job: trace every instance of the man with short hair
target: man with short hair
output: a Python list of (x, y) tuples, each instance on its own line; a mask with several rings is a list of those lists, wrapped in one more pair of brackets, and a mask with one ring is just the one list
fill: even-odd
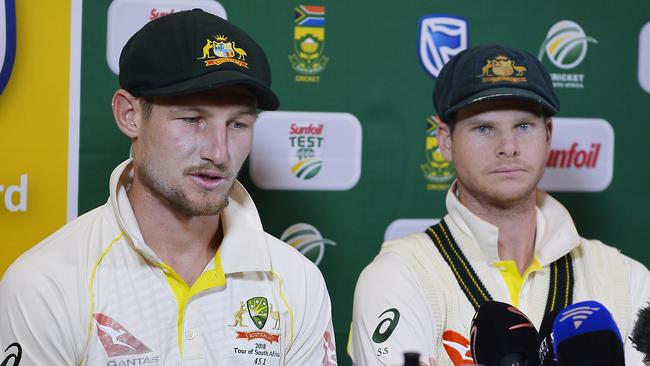
[(110, 178), (110, 197), (107, 203), (71, 222), (20, 257), (8, 270), (0, 283), (0, 347), (10, 353), (4, 361), (14, 365), (335, 365), (336, 361), (329, 295), (318, 268), (293, 248), (264, 232), (254, 202), (236, 178), (250, 151), (257, 109), (276, 110), (280, 102), (271, 89), (270, 68), (262, 48), (242, 30), (218, 17), (197, 9), (172, 14), (150, 22), (135, 34), (124, 47), (120, 60), (120, 89), (113, 95), (112, 108), (117, 127), (132, 140), (132, 157), (118, 166)]
[[(448, 191), (446, 201), (447, 213), (441, 222), (420, 233), (384, 243), (378, 256), (362, 272), (355, 290), (350, 354), (357, 365), (400, 365), (405, 351), (419, 351), (421, 365), (473, 365), (469, 344), (471, 319), (480, 305), (490, 299), (510, 303), (528, 315), (538, 329), (545, 315), (579, 301), (597, 300), (610, 309), (626, 341), (638, 309), (650, 298), (650, 275), (645, 266), (598, 241), (580, 237), (567, 210), (557, 201), (536, 187), (543, 174), (550, 149), (553, 124), (552, 117), (560, 108), (549, 74), (535, 57), (524, 51), (501, 45), (486, 45), (468, 49), (455, 56), (441, 71), (434, 90), (433, 101), (441, 119), (438, 131), (438, 142), (444, 158), (455, 163), (457, 178)], [(625, 341), (627, 365), (639, 365), (643, 357)]]

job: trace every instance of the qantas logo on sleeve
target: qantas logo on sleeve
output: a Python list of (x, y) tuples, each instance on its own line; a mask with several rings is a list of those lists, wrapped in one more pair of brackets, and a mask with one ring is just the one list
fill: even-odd
[(148, 347), (135, 337), (117, 322), (108, 316), (101, 313), (95, 313), (94, 318), (97, 328), (97, 334), (108, 356), (112, 357), (144, 354), (152, 352)]

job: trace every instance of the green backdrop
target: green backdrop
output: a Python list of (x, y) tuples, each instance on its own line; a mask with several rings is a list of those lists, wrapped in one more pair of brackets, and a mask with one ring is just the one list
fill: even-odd
[[(362, 175), (356, 186), (346, 191), (272, 191), (259, 189), (249, 179), (247, 166), (242, 170), (241, 179), (254, 198), (267, 231), (278, 237), (293, 223), (308, 223), (317, 227), (323, 237), (335, 241), (336, 246), (327, 246), (321, 266), (332, 300), (339, 361), (342, 366), (351, 364), (345, 352), (355, 282), (360, 271), (377, 253), (387, 226), (395, 219), (441, 217), (445, 212), (444, 203), (445, 191), (428, 190), (420, 165), (425, 162), (426, 118), (434, 114), (431, 97), (435, 80), (421, 66), (418, 51), (419, 18), (428, 14), (446, 14), (463, 17), (468, 21), (470, 45), (500, 42), (523, 48), (536, 55), (551, 25), (565, 19), (576, 22), (599, 43), (589, 45), (587, 57), (574, 71), (585, 75), (584, 89), (557, 89), (562, 105), (561, 117), (603, 118), (611, 123), (615, 133), (614, 177), (609, 187), (600, 193), (553, 193), (570, 210), (582, 236), (601, 239), (646, 264), (650, 264), (650, 250), (643, 232), (649, 221), (650, 196), (648, 189), (647, 138), (650, 134), (650, 95), (641, 88), (637, 79), (639, 33), (644, 24), (650, 21), (650, 7), (646, 0), (628, 0), (614, 4), (602, 1), (556, 1), (534, 2), (469, 0), (413, 1), (330, 1), (308, 2), (253, 0), (220, 0), (232, 21), (248, 31), (267, 51), (273, 74), (273, 88), (281, 99), (281, 111), (347, 112), (356, 116), (363, 126)], [(108, 180), (111, 170), (128, 155), (129, 141), (115, 128), (110, 108), (111, 97), (118, 84), (106, 61), (106, 24), (109, 1), (83, 1), (79, 195), (79, 215), (104, 203), (108, 195)], [(316, 83), (297, 82), (288, 56), (293, 53), (294, 8), (299, 5), (326, 6), (324, 54), (330, 59)], [(546, 61), (551, 72), (562, 72)]]

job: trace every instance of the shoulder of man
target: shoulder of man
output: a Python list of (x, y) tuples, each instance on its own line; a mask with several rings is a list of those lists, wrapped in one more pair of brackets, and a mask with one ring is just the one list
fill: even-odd
[[(92, 237), (89, 233), (106, 230), (102, 208), (98, 208), (69, 223), (24, 253), (8, 268), (0, 282), (0, 318), (0, 346), (7, 347), (11, 341), (21, 346), (23, 359), (28, 364), (73, 364), (75, 355), (82, 350), (86, 338), (89, 305), (88, 281), (93, 263), (89, 263), (93, 257), (91, 245)], [(101, 254), (100, 247), (93, 250)]]

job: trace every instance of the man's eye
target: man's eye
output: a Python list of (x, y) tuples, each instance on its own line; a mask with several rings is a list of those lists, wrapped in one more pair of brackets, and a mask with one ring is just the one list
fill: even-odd
[(248, 125), (244, 123), (237, 121), (231, 121), (230, 124), (231, 127), (237, 129), (243, 129), (248, 127)]
[(527, 123), (522, 123), (518, 125), (519, 129), (525, 131), (526, 131), (530, 128), (530, 124), (526, 122)]
[(478, 126), (476, 129), (479, 133), (484, 134), (484, 133), (488, 133), (490, 129), (488, 126)]
[(188, 124), (197, 124), (202, 120), (198, 117), (186, 117), (181, 119)]

